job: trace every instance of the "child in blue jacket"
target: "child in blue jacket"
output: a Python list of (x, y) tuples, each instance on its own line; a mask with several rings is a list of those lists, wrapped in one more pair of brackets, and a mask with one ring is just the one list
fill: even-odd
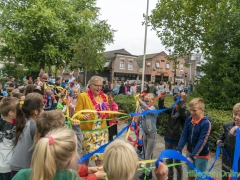
[[(188, 146), (187, 144), (186, 156), (189, 161), (193, 163), (194, 167), (195, 167), (203, 172), (206, 172), (206, 169), (208, 164), (208, 160), (210, 156), (209, 145), (209, 137), (211, 130), (211, 124), (210, 119), (206, 116), (204, 116), (204, 102), (202, 98), (193, 98), (189, 104), (190, 108), (190, 112), (191, 116), (189, 116), (186, 120), (182, 134), (178, 144), (177, 151), (181, 152), (187, 142)], [(191, 167), (187, 165), (188, 177), (189, 180), (192, 180), (196, 178), (196, 174), (195, 173)]]

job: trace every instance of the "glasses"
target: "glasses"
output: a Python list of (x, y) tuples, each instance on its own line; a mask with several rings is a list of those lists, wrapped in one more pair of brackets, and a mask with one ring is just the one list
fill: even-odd
[(147, 102), (151, 102), (151, 100), (144, 100), (144, 102), (149, 103)]
[(99, 85), (93, 84), (95, 87), (102, 88), (103, 85)]

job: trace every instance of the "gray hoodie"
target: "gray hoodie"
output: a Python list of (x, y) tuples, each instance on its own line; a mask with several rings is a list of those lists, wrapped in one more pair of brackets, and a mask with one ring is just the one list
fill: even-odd
[[(143, 133), (147, 135), (152, 134), (150, 133), (155, 133), (157, 131), (156, 124), (158, 114), (149, 113), (144, 116), (142, 116), (139, 118), (140, 134), (144, 134)], [(145, 103), (143, 103), (139, 105), (138, 110), (144, 111), (143, 110), (148, 106)], [(153, 106), (151, 106), (147, 109), (151, 110), (155, 110), (157, 109)]]

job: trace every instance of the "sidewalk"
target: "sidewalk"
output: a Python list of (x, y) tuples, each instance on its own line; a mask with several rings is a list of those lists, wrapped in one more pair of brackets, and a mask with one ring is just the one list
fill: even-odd
[[(157, 159), (162, 151), (163, 151), (165, 146), (164, 143), (164, 137), (159, 135), (158, 138), (157, 143), (154, 150), (153, 155), (153, 159)], [(211, 172), (215, 174), (221, 173), (221, 159), (219, 158), (216, 162), (214, 167), (213, 168)], [(211, 158), (209, 159), (208, 166), (207, 171), (215, 160), (215, 154), (211, 154)], [(186, 169), (186, 165), (184, 163), (183, 168), (183, 180), (187, 179)], [(139, 171), (138, 170), (134, 177), (134, 180), (138, 180), (140, 178), (138, 178), (141, 174), (143, 172)], [(126, 141), (126, 132), (125, 132), (118, 138)], [(125, 124), (118, 125), (118, 132), (126, 126), (127, 124), (123, 123)], [(130, 135), (133, 139), (134, 141), (136, 138), (135, 133), (131, 132)], [(90, 166), (94, 166), (95, 164), (94, 162), (90, 162)], [(153, 180), (156, 180), (154, 173), (153, 174)], [(183, 151), (183, 155), (187, 154), (186, 153), (184, 149)], [(217, 178), (216, 176), (216, 180), (220, 180), (222, 178)], [(140, 157), (139, 156), (139, 161), (143, 160)], [(116, 167), (117, 169), (117, 166)]]

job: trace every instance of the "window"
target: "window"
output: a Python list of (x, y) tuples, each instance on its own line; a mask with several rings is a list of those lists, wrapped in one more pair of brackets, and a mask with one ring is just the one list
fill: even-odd
[(184, 67), (183, 64), (180, 64), (180, 71), (183, 71)]
[(133, 63), (134, 62), (130, 61), (128, 63), (128, 68), (129, 70), (133, 70)]
[(120, 69), (125, 69), (125, 64), (123, 60), (121, 60), (120, 63)]
[(166, 69), (169, 69), (170, 68), (170, 64), (168, 63), (166, 63)]
[(147, 64), (147, 67), (150, 67), (151, 65), (151, 63), (149, 61)]
[(161, 60), (161, 62), (165, 62), (165, 60)]
[(156, 68), (160, 68), (160, 62), (158, 61), (156, 61)]
[(197, 64), (201, 64), (201, 62), (200, 57), (196, 57)]

